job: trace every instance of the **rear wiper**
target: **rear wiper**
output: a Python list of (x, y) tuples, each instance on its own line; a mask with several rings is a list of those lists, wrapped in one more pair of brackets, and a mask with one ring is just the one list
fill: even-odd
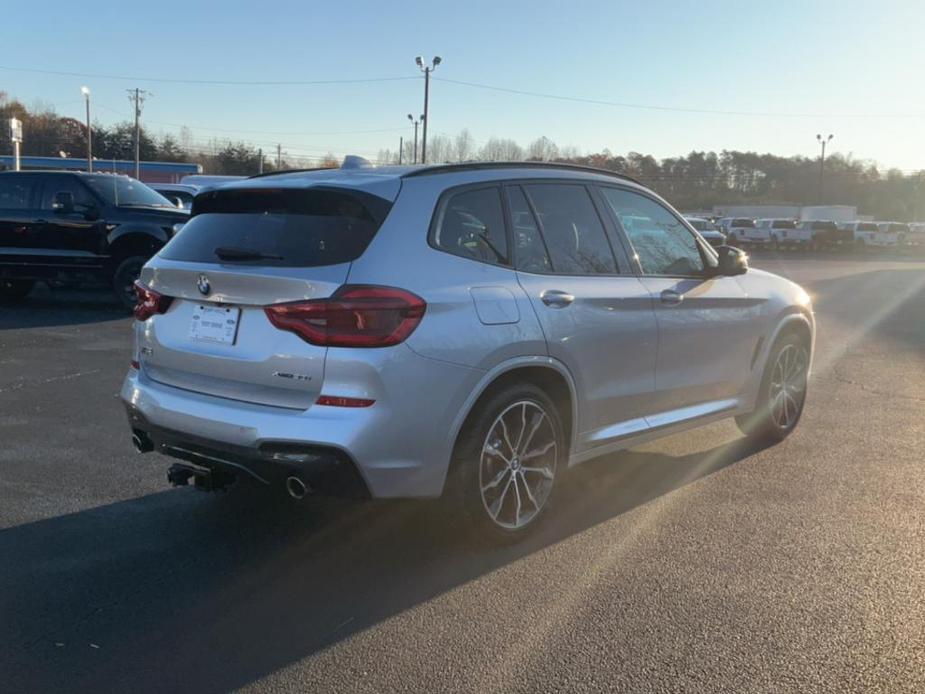
[(214, 250), (216, 256), (220, 259), (225, 260), (283, 260), (282, 256), (262, 252), (258, 250), (238, 247), (219, 247)]

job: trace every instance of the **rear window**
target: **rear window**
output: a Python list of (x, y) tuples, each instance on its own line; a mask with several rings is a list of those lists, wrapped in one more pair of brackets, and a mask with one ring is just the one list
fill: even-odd
[(796, 222), (792, 220), (775, 220), (772, 225), (774, 229), (796, 229)]
[(812, 223), (812, 230), (821, 230), (826, 231), (837, 230), (837, 226), (835, 222), (829, 221), (817, 221)]
[[(316, 187), (308, 189), (265, 189), (219, 190), (203, 193), (195, 198), (191, 219), (160, 253), (161, 257), (171, 260), (209, 263), (229, 262), (287, 267), (310, 267), (343, 263), (357, 259), (369, 244), (391, 208), (390, 201), (359, 191)], [(225, 249), (222, 261), (215, 252), (218, 248)]]
[(861, 223), (856, 226), (858, 231), (870, 232), (874, 232), (878, 231), (877, 225), (873, 223)]
[(735, 227), (746, 228), (755, 228), (755, 221), (752, 219), (741, 218), (737, 218), (732, 221), (731, 226)]

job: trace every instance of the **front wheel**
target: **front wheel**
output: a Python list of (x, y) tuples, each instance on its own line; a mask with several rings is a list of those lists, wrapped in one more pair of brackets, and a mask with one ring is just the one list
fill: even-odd
[(137, 301), (134, 284), (140, 274), (141, 270), (148, 258), (141, 256), (131, 256), (122, 260), (117, 266), (113, 275), (112, 285), (115, 295), (125, 309), (131, 312)]
[(5, 303), (12, 303), (20, 301), (27, 297), (34, 287), (35, 282), (30, 280), (0, 279), (0, 302)]
[(546, 393), (538, 387), (526, 383), (509, 386), (495, 393), (473, 413), (457, 441), (450, 481), (456, 499), (471, 527), (480, 535), (503, 541), (518, 540), (537, 524), (548, 508), (556, 483), (564, 468), (568, 446), (565, 440), (563, 427), (556, 406)]
[(807, 344), (796, 335), (790, 334), (780, 338), (772, 349), (763, 375), (755, 411), (748, 414), (737, 416), (735, 420), (738, 427), (745, 434), (758, 440), (775, 442), (783, 440), (794, 430), (802, 414), (807, 390), (809, 359)]

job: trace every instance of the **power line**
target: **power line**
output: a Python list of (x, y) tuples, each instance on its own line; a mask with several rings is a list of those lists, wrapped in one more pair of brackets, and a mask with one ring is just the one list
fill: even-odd
[(481, 89), (526, 96), (564, 101), (625, 108), (648, 110), (702, 114), (760, 117), (815, 118), (925, 118), (925, 113), (887, 114), (850, 114), (798, 113), (721, 110), (679, 107), (625, 102), (623, 102), (561, 95), (523, 90), (439, 77), (432, 77), (437, 81)]
[(414, 76), (346, 79), (311, 80), (217, 80), (132, 76), (52, 70), (6, 66), (0, 65), (0, 69), (9, 71), (102, 79), (120, 80), (138, 82), (152, 82), (209, 85), (244, 86), (300, 86), (371, 83), (416, 80), (421, 78)]

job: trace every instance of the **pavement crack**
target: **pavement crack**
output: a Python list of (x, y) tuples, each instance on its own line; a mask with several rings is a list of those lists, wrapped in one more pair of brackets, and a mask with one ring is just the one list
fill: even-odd
[(885, 397), (889, 399), (901, 399), (919, 402), (925, 402), (925, 397), (885, 391), (870, 386), (862, 382), (850, 378), (841, 373), (839, 369), (839, 365), (836, 364), (832, 367), (831, 372), (835, 379), (844, 384), (855, 386), (868, 393)]

